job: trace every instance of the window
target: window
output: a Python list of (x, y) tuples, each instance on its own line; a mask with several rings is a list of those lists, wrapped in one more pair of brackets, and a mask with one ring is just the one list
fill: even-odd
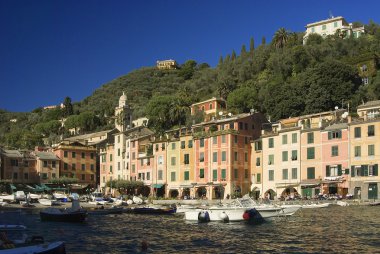
[(110, 154), (110, 162), (112, 162), (112, 154)]
[(56, 161), (52, 161), (52, 168), (56, 168)]
[(68, 156), (68, 152), (66, 151), (64, 151), (64, 157), (67, 158)]
[(311, 147), (307, 148), (307, 159), (315, 159), (315, 149), (314, 147)]
[(72, 152), (72, 158), (76, 158), (76, 152)]
[(184, 174), (184, 180), (187, 181), (189, 180), (189, 171), (185, 171)]
[(162, 180), (163, 178), (163, 171), (162, 170), (158, 170), (158, 180)]
[(217, 181), (217, 178), (218, 172), (215, 168), (213, 171), (213, 181)]
[(326, 25), (322, 25), (322, 30), (326, 30)]
[(354, 137), (356, 138), (360, 138), (361, 136), (361, 127), (355, 127), (354, 130)]
[(248, 155), (247, 151), (244, 155), (244, 161), (247, 162), (248, 162)]
[(76, 164), (72, 164), (72, 170), (76, 170)]
[(331, 155), (332, 157), (340, 155), (339, 154), (338, 146), (332, 146), (331, 149)]
[(81, 176), (83, 182), (85, 179), (85, 174), (83, 174)]
[(95, 168), (94, 164), (91, 164), (90, 166), (90, 170), (93, 171), (95, 170)]
[(292, 161), (296, 161), (298, 156), (298, 154), (297, 150), (292, 150), (292, 155), (291, 159)]
[(314, 133), (310, 132), (312, 133), (308, 133), (307, 136), (307, 143), (310, 144), (314, 143)]
[(158, 158), (158, 164), (161, 165), (163, 164), (163, 157), (161, 154)]
[(204, 162), (204, 152), (200, 152), (200, 162)]
[(297, 179), (297, 168), (292, 168), (292, 179)]
[(209, 107), (210, 110), (213, 109), (213, 104), (211, 103), (210, 102)]
[(229, 129), (234, 129), (234, 123), (230, 123), (229, 125)]
[(274, 181), (274, 170), (269, 170), (268, 173), (268, 180), (270, 181)]
[(181, 141), (181, 149), (184, 149), (185, 147), (185, 141)]
[(43, 161), (43, 167), (48, 167), (48, 161)]
[(262, 142), (260, 141), (256, 141), (255, 144), (255, 151), (261, 151), (262, 149)]
[(147, 172), (146, 175), (146, 179), (149, 180), (150, 180), (150, 172)]
[(117, 136), (117, 142), (120, 143), (120, 136)]
[(204, 178), (204, 170), (202, 167), (199, 172), (199, 176), (200, 178)]
[(282, 142), (283, 146), (285, 144), (287, 144), (287, 137), (289, 137), (285, 134), (283, 135), (282, 136)]
[(217, 162), (218, 158), (217, 159), (218, 155), (217, 157), (218, 153), (217, 152), (213, 152), (213, 162)]
[(81, 154), (81, 158), (85, 159), (83, 158), (85, 158), (85, 153), (83, 151)]
[(119, 165), (121, 165), (119, 161), (118, 164), (118, 172), (121, 168), (121, 166)]
[(226, 151), (222, 151), (222, 161), (226, 161)]
[(243, 129), (243, 124), (244, 123), (240, 122), (238, 124), (238, 129), (241, 130)]
[(315, 32), (315, 28), (313, 26), (311, 29), (312, 34), (313, 33)]
[(225, 181), (226, 179), (226, 169), (222, 169), (221, 175), (222, 179), (222, 181)]
[(110, 167), (110, 172), (114, 171), (113, 170), (113, 167), (111, 165)]
[(369, 125), (368, 128), (368, 134), (369, 138), (370, 136), (374, 136), (375, 134), (375, 130), (374, 125)]
[(333, 165), (331, 166), (326, 166), (326, 175), (327, 177), (334, 176), (341, 176), (342, 174), (342, 169), (341, 165)]
[(133, 164), (131, 165), (132, 169), (132, 173), (135, 173), (135, 164)]
[(244, 140), (245, 144), (248, 144), (248, 137), (244, 137)]
[(171, 143), (172, 150), (175, 150), (176, 148), (176, 143)]
[(132, 158), (134, 161), (135, 157), (135, 152), (132, 152)]
[(374, 156), (375, 154), (375, 146), (373, 145), (368, 145), (368, 156)]
[(24, 173), (24, 179), (27, 180), (28, 180), (28, 173)]
[(283, 169), (282, 172), (282, 178), (283, 180), (287, 180), (288, 178), (288, 169)]
[(215, 136), (211, 139), (213, 140), (213, 144), (217, 144), (217, 136)]
[(174, 181), (176, 181), (176, 172), (171, 172), (171, 179), (172, 183)]
[(86, 167), (85, 168), (85, 164), (81, 164), (81, 169), (84, 171)]
[(246, 180), (249, 176), (249, 174), (248, 169), (245, 169), (244, 172), (244, 176)]
[(335, 29), (338, 25), (337, 22), (334, 22), (334, 27)]
[(234, 160), (237, 161), (238, 161), (238, 152), (234, 152)]
[(282, 161), (288, 161), (288, 151), (283, 151), (282, 154)]
[(120, 149), (118, 149), (117, 152), (118, 156), (120, 156)]
[(256, 166), (260, 166), (261, 165), (260, 158), (261, 157), (257, 157), (256, 160)]
[(29, 161), (25, 160), (24, 161), (23, 165), (24, 163), (24, 167), (29, 167)]
[(234, 178), (237, 179), (238, 179), (238, 169), (234, 169)]
[(308, 167), (307, 170), (307, 179), (315, 179), (315, 168), (313, 167)]
[(221, 136), (221, 141), (222, 143), (226, 143), (226, 136), (224, 135)]
[(159, 145), (157, 143), (155, 146), (155, 151), (158, 151), (159, 149)]
[(171, 157), (171, 165), (174, 166), (176, 165), (176, 157)]
[(272, 154), (270, 155), (268, 155), (268, 165), (273, 165), (274, 163), (274, 155)]
[(354, 156), (357, 157), (361, 157), (361, 146), (355, 146), (354, 149)]
[(297, 133), (292, 133), (292, 143), (297, 143)]
[(342, 138), (342, 134), (341, 130), (337, 130), (339, 131), (334, 131), (328, 132), (328, 137), (329, 141), (331, 139), (338, 139)]
[(234, 135), (234, 143), (237, 144), (238, 142), (238, 136), (236, 135)]
[(268, 141), (268, 148), (273, 148), (274, 146), (274, 139), (273, 138), (269, 138)]
[(166, 150), (165, 149), (165, 144), (163, 142), (161, 146), (162, 151)]
[(42, 173), (41, 175), (42, 179), (46, 180), (47, 179), (48, 179), (47, 173)]
[(11, 159), (11, 166), (18, 166), (18, 160)]
[(187, 165), (189, 164), (189, 154), (184, 154), (184, 164)]
[(68, 170), (68, 164), (66, 163), (64, 163), (64, 170)]
[[(52, 173), (52, 178), (56, 178), (56, 173)], [(27, 174), (27, 173), (26, 172), (26, 174)]]
[(188, 148), (192, 148), (193, 146), (193, 142), (194, 141), (190, 140), (188, 142)]
[(261, 183), (261, 173), (258, 173), (256, 177), (256, 183)]
[(90, 153), (90, 158), (93, 159), (94, 159), (94, 153)]
[(204, 147), (204, 138), (201, 138), (200, 141), (200, 147)]
[(92, 173), (90, 177), (92, 178), (90, 178), (92, 182), (93, 180), (94, 182), (94, 175)]

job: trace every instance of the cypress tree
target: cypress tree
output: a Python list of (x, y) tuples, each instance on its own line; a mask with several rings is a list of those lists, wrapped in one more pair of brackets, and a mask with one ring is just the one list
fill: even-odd
[(235, 60), (236, 58), (236, 52), (234, 50), (232, 51), (231, 60)]
[(250, 42), (250, 53), (253, 53), (254, 49), (254, 41), (253, 37), (251, 37)]

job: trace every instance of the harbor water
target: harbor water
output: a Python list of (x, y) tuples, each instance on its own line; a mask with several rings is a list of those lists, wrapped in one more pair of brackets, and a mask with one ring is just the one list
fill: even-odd
[[(37, 210), (21, 210), (21, 220), (28, 228), (28, 235), (42, 235), (46, 241), (65, 241), (67, 253), (178, 253), (380, 253), (380, 206), (356, 206), (342, 207), (331, 204), (329, 208), (311, 209), (304, 209), (287, 218), (275, 218), (267, 222), (257, 225), (249, 225), (243, 222), (235, 223), (208, 223), (186, 222), (181, 215), (141, 215), (125, 213), (119, 215), (89, 216), (85, 223), (41, 222)], [(0, 214), (2, 221), (7, 220), (5, 212)], [(147, 250), (142, 250), (142, 245), (147, 246)]]

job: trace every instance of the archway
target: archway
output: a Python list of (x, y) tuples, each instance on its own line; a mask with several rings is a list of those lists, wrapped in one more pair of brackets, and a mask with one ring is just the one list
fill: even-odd
[(251, 197), (256, 200), (258, 200), (260, 197), (260, 189), (256, 187), (254, 187), (251, 192)]
[(222, 186), (216, 186), (214, 187), (213, 188), (213, 198), (216, 199), (222, 199), (224, 198), (224, 194), (225, 188)]
[(271, 189), (267, 190), (264, 194), (264, 198), (266, 199), (273, 200), (276, 195), (276, 192), (274, 190)]
[(206, 188), (204, 187), (199, 187), (197, 190), (197, 197), (200, 198), (206, 198), (207, 192)]
[(177, 198), (179, 195), (179, 193), (177, 189), (173, 189), (169, 191), (169, 196), (172, 198)]
[(291, 187), (287, 187), (289, 188), (285, 188), (283, 192), (282, 191), (281, 196), (280, 198), (284, 200), (293, 200), (298, 197), (299, 197), (299, 193), (298, 192), (295, 188)]
[(190, 188), (184, 188), (182, 192), (182, 198), (185, 199), (189, 199), (190, 197)]

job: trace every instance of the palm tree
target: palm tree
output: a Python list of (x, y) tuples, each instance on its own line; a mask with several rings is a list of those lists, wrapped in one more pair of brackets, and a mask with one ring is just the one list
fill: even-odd
[(289, 36), (289, 32), (284, 29), (286, 28), (280, 28), (280, 29), (276, 31), (275, 36), (274, 34), (273, 42), (276, 48), (283, 48), (286, 44), (288, 40)]

